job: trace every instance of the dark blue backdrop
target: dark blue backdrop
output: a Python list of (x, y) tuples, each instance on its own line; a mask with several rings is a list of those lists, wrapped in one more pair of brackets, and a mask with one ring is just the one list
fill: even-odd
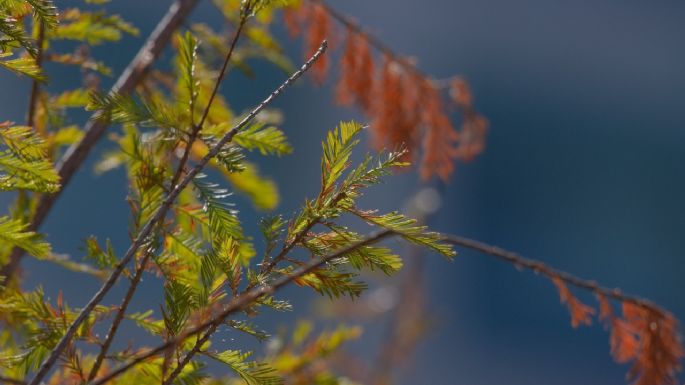
[[(376, 1), (351, 0), (332, 4), (357, 19), (398, 51), (417, 57), (421, 69), (440, 78), (461, 73), (472, 83), (478, 109), (491, 120), (487, 151), (472, 164), (461, 165), (444, 194), (444, 207), (430, 224), (437, 230), (465, 235), (508, 248), (566, 270), (652, 299), (685, 319), (685, 302), (681, 297), (685, 250), (684, 124), (685, 54), (681, 40), (685, 34), (685, 4), (679, 1), (602, 0), (569, 2), (544, 0)], [(430, 255), (426, 273), (433, 315), (441, 318), (440, 327), (430, 335), (398, 378), (400, 384), (621, 384), (627, 368), (615, 365), (609, 358), (607, 336), (600, 326), (572, 330), (566, 312), (550, 282), (485, 257), (465, 252), (452, 264)], [(295, 154), (279, 160), (259, 159), (263, 172), (277, 177), (282, 194), (281, 212), (289, 213), (318, 190), (319, 148), (324, 132), (341, 120), (360, 116), (331, 105), (331, 87), (315, 88), (310, 85), (296, 87), (275, 104), (286, 114), (284, 128), (296, 148)], [(83, 239), (90, 234), (112, 238), (118, 251), (128, 247), (124, 176), (120, 171), (95, 177), (91, 159), (68, 187), (44, 227), (57, 251), (79, 256)], [(169, 2), (120, 0), (110, 6), (141, 29), (141, 38), (128, 38), (116, 48), (97, 48), (93, 53), (112, 62), (118, 74), (167, 7)], [(98, 283), (48, 265), (26, 260), (28, 288), (40, 282), (52, 297), (61, 288), (74, 307), (83, 304)], [(258, 82), (232, 74), (222, 88), (238, 110), (256, 103), (283, 78), (279, 71), (258, 64)], [(398, 208), (415, 189), (417, 176), (406, 173), (366, 196), (364, 205), (388, 210)], [(22, 121), (29, 82), (2, 72), (0, 80), (5, 92), (0, 93), (0, 118)], [(136, 298), (135, 307), (142, 308), (159, 299), (159, 287), (150, 280)], [(352, 345), (366, 356), (382, 325), (370, 325), (365, 340)], [(206, 2), (195, 12), (194, 19), (219, 22), (216, 14)], [(56, 87), (65, 87), (78, 80), (77, 75), (52, 72)], [(267, 319), (266, 326), (297, 317), (276, 315)], [(249, 228), (254, 228), (255, 219), (248, 208), (244, 216)], [(299, 59), (299, 45), (289, 43), (289, 51)], [(307, 296), (296, 302), (307, 312)], [(302, 290), (290, 290), (291, 295), (302, 296)], [(103, 142), (97, 150), (112, 146)]]

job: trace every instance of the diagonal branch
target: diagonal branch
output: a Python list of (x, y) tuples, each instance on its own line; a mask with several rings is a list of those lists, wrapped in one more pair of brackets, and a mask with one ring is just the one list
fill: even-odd
[(41, 366), (29, 385), (38, 385), (52, 367), (72, 339), (79, 327), (97, 305), (112, 288), (123, 271), (141, 246), (146, 243), (154, 228), (166, 214), (179, 194), (206, 165), (212, 159), (218, 155), (222, 148), (260, 112), (265, 108), (289, 86), (306, 72), (323, 54), (327, 47), (327, 42), (323, 41), (322, 45), (306, 63), (275, 90), (217, 142), (209, 151), (184, 177), (179, 184), (173, 187), (155, 214), (143, 227), (127, 251), (103, 285), (82, 310), (67, 330), (64, 335)]
[(295, 270), (289, 275), (282, 276), (271, 284), (253, 288), (230, 300), (220, 312), (210, 319), (188, 330), (174, 338), (132, 359), (129, 363), (125, 364), (92, 383), (91, 385), (102, 385), (129, 370), (133, 367), (145, 361), (162, 353), (168, 349), (178, 345), (186, 339), (201, 333), (206, 329), (214, 327), (221, 324), (231, 315), (247, 307), (263, 296), (272, 294), (296, 279), (311, 272), (330, 261), (341, 257), (361, 247), (376, 243), (393, 234), (392, 230), (383, 230), (323, 258), (313, 260)]
[(635, 296), (623, 293), (621, 289), (601, 286), (595, 281), (583, 279), (566, 272), (558, 270), (538, 261), (526, 258), (514, 252), (481, 242), (466, 238), (453, 235), (445, 237), (444, 241), (455, 245), (471, 249), (500, 259), (510, 263), (517, 267), (524, 268), (543, 275), (549, 278), (557, 278), (572, 286), (599, 294), (607, 298), (612, 298), (618, 301), (631, 303), (640, 307), (651, 310), (661, 315), (668, 314), (668, 312), (652, 302), (648, 300)]
[[(199, 0), (178, 0), (173, 3), (139, 51), (112, 87), (110, 93), (130, 94), (146, 75), (149, 69), (170, 41), (175, 30), (184, 22)], [(35, 231), (41, 226), (59, 196), (86, 158), (91, 150), (107, 129), (107, 123), (96, 119), (90, 119), (84, 128), (85, 134), (80, 142), (70, 147), (58, 162), (57, 167), (61, 181), (62, 187), (59, 191), (53, 194), (46, 194), (42, 196), (37, 206), (28, 230)], [(10, 256), (9, 262), (0, 269), (0, 276), (5, 276), (6, 283), (15, 275), (24, 252), (21, 248), (14, 248)]]

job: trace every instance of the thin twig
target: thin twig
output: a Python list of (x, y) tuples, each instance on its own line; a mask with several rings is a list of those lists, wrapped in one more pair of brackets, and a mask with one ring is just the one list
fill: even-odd
[[(117, 80), (110, 93), (130, 94), (146, 75), (149, 69), (170, 41), (174, 32), (186, 19), (199, 0), (177, 0), (171, 6), (165, 15), (148, 38), (137, 54)], [(92, 117), (84, 127), (85, 134), (79, 143), (75, 144), (68, 149), (57, 164), (57, 169), (62, 187), (57, 193), (41, 195), (31, 222), (27, 230), (34, 231), (38, 230), (67, 184), (85, 160), (90, 151), (105, 132), (108, 124)], [(0, 269), (0, 276), (6, 277), (5, 282), (9, 282), (16, 273), (23, 253), (23, 249), (13, 248), (7, 264)]]
[(92, 381), (96, 377), (101, 366), (107, 354), (120, 325), (126, 313), (127, 308), (130, 302), (131, 301), (141, 279), (150, 255), (152, 255), (152, 250), (149, 250), (144, 257), (136, 271), (123, 300), (116, 313), (109, 330), (101, 347), (98, 355), (88, 375), (88, 381)]
[(220, 312), (209, 320), (187, 330), (183, 333), (152, 349), (133, 358), (129, 363), (125, 364), (92, 383), (91, 385), (102, 385), (127, 371), (138, 364), (158, 355), (170, 347), (178, 345), (188, 338), (201, 333), (206, 329), (222, 323), (231, 315), (249, 306), (262, 296), (272, 294), (296, 279), (316, 269), (332, 260), (339, 258), (361, 247), (376, 243), (393, 234), (392, 230), (384, 230), (320, 259), (315, 259), (303, 265), (291, 273), (280, 278), (269, 285), (265, 285), (254, 288), (230, 300)]
[(515, 267), (525, 268), (550, 278), (557, 278), (572, 286), (599, 294), (605, 297), (614, 299), (621, 302), (627, 302), (653, 311), (663, 316), (668, 312), (652, 302), (648, 300), (635, 296), (623, 293), (622, 289), (616, 288), (611, 288), (600, 286), (597, 282), (580, 278), (566, 272), (555, 269), (541, 262), (526, 258), (514, 252), (467, 238), (452, 235), (445, 238), (444, 241), (496, 257), (507, 262), (512, 263)]
[[(223, 80), (231, 58), (244, 26), (247, 21), (247, 12), (244, 12), (237, 29), (233, 37), (228, 51), (218, 77), (217, 77), (213, 91), (205, 108), (202, 118), (198, 124), (195, 124), (191, 115), (191, 122), (192, 130), (182, 157), (173, 176), (170, 185), (172, 189), (175, 186), (183, 173), (192, 147), (196, 139), (202, 128), (211, 108), (214, 99)], [(120, 324), (124, 317), (129, 303), (135, 293), (146, 266), (153, 252), (149, 251), (145, 255), (137, 268), (133, 279), (121, 305), (113, 321), (109, 331), (88, 377), (88, 381), (92, 381), (96, 377), (100, 367), (107, 353)], [(192, 102), (190, 107), (192, 112), (193, 107)]]
[[(277, 264), (283, 260), (292, 249), (294, 247), (299, 243), (301, 243), (302, 239), (306, 236), (313, 227), (320, 223), (322, 218), (319, 215), (310, 220), (310, 222), (299, 232), (295, 236), (291, 242), (286, 242), (278, 255), (269, 262), (267, 262), (267, 256), (265, 253), (265, 257), (261, 264), (260, 273), (262, 275), (267, 275), (275, 268)], [(331, 201), (333, 205), (340, 201), (345, 195), (339, 192)], [(319, 195), (319, 200), (323, 192), (323, 185), (322, 190)], [(368, 128), (366, 125), (361, 128)], [(247, 287), (251, 288), (252, 286)]]
[(220, 323), (213, 323), (205, 332), (195, 343), (191, 349), (178, 364), (169, 376), (163, 383), (162, 385), (171, 385), (172, 383), (185, 367), (207, 342), (220, 325)]
[(118, 278), (137, 251), (146, 241), (155, 226), (166, 214), (179, 194), (206, 165), (212, 159), (217, 156), (224, 146), (257, 115), (285, 90), (289, 86), (306, 72), (323, 54), (327, 47), (327, 42), (323, 41), (322, 45), (306, 63), (297, 71), (293, 74), (217, 142), (199, 162), (187, 173), (179, 184), (173, 187), (153, 217), (145, 224), (136, 238), (103, 285), (81, 311), (42, 365), (29, 385), (38, 385), (57, 360), (59, 356), (69, 343), (81, 324), (95, 307), (113, 287)]
[(302, 240), (313, 227), (319, 222), (320, 218), (314, 218), (309, 222), (305, 228), (298, 233), (292, 241), (285, 244), (277, 256), (275, 257), (269, 262), (265, 264), (262, 264), (260, 274), (264, 275), (269, 274), (278, 263), (283, 260), (288, 253), (292, 250), (292, 248), (302, 241)]

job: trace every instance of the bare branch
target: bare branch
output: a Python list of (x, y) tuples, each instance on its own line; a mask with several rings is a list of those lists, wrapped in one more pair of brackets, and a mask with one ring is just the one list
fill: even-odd
[(137, 251), (147, 240), (153, 229), (166, 214), (179, 194), (206, 165), (212, 159), (217, 156), (224, 146), (260, 112), (285, 90), (289, 86), (306, 72), (323, 54), (328, 46), (325, 40), (320, 47), (308, 61), (297, 71), (293, 74), (218, 141), (200, 161), (189, 171), (178, 185), (174, 186), (152, 218), (142, 228), (136, 238), (103, 285), (82, 310), (67, 330), (62, 338), (44, 362), (29, 385), (38, 385), (68, 345), (78, 328), (114, 285), (118, 278)]
[(597, 282), (580, 278), (566, 272), (555, 269), (541, 262), (526, 258), (516, 253), (504, 249), (467, 238), (452, 235), (446, 237), (444, 241), (496, 257), (512, 264), (517, 267), (524, 268), (543, 275), (549, 278), (558, 278), (566, 283), (581, 289), (587, 290), (597, 294), (623, 302), (627, 302), (656, 312), (662, 316), (669, 313), (668, 312), (650, 301), (639, 297), (623, 293), (621, 289), (617, 288), (611, 288), (600, 286)]

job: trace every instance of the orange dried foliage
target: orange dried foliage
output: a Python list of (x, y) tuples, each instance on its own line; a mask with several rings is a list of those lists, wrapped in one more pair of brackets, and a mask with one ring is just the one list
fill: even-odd
[(623, 347), (624, 352), (620, 351), (623, 355), (614, 358), (634, 358), (633, 365), (628, 374), (628, 378), (633, 381), (633, 385), (666, 385), (677, 384), (677, 374), (682, 369), (679, 362), (685, 354), (682, 344), (677, 333), (677, 320), (670, 314), (660, 314), (654, 310), (623, 302), (623, 314), (628, 331), (632, 332), (639, 345), (634, 352)]
[(356, 104), (366, 113), (370, 113), (372, 108), (375, 74), (375, 66), (369, 45), (367, 40), (356, 32), (348, 28), (347, 42), (345, 48), (340, 67), (340, 78), (338, 82), (336, 96), (337, 102), (342, 105), (349, 106)]
[(450, 85), (450, 94), (454, 102), (462, 110), (463, 120), (460, 133), (460, 139), (455, 153), (455, 157), (464, 161), (470, 161), (483, 152), (485, 148), (485, 141), (488, 125), (487, 119), (477, 113), (472, 105), (473, 99), (472, 94), (468, 85), (462, 78), (454, 78)]
[(599, 303), (599, 317), (600, 321), (610, 321), (613, 317), (613, 311), (610, 303), (606, 296), (600, 293), (599, 292), (596, 296)]
[(304, 21), (304, 13), (308, 7), (299, 7), (292, 6), (284, 8), (283, 13), (283, 23), (291, 38), (295, 38), (299, 36), (302, 32), (301, 26)]
[(425, 82), (421, 86), (421, 93), (423, 101), (422, 108), (421, 121), (426, 130), (423, 145), (423, 160), (421, 166), (421, 175), (424, 180), (436, 175), (446, 181), (454, 170), (454, 166), (453, 162), (456, 154), (456, 145), (460, 137), (449, 118), (445, 110), (443, 101), (438, 90)]
[(632, 328), (630, 324), (619, 318), (614, 318), (611, 322), (610, 347), (612, 356), (617, 363), (625, 363), (635, 358), (639, 349), (639, 342), (636, 335), (636, 331)]
[(557, 277), (552, 277), (551, 279), (559, 293), (560, 299), (562, 304), (566, 304), (571, 315), (571, 323), (573, 328), (576, 328), (582, 324), (587, 325), (591, 325), (592, 321), (592, 317), (595, 313), (595, 309), (583, 303), (571, 293), (564, 281)]
[[(330, 40), (330, 36), (332, 31), (329, 14), (323, 6), (319, 4), (311, 4), (308, 12), (311, 18), (308, 30), (306, 42), (306, 57), (311, 56), (319, 47), (323, 40)], [(322, 55), (314, 64), (311, 69), (311, 73), (316, 84), (322, 84), (325, 79), (329, 66), (328, 55)], [(302, 9), (308, 8), (303, 5)]]
[[(410, 149), (415, 147), (418, 135), (418, 98), (414, 97), (412, 79), (405, 74), (399, 64), (386, 56), (382, 67), (380, 80), (375, 91), (375, 102), (371, 109), (372, 121), (371, 128), (374, 146), (378, 148), (396, 148), (403, 144)], [(404, 156), (409, 157), (409, 152)]]
[[(356, 105), (371, 119), (372, 144), (378, 148), (396, 148), (403, 145), (411, 151), (406, 156), (420, 148), (423, 154), (420, 169), (421, 178), (426, 180), (436, 175), (446, 182), (453, 172), (455, 160), (469, 161), (484, 151), (488, 121), (477, 113), (473, 106), (473, 98), (467, 83), (462, 79), (457, 78), (450, 82), (450, 93), (463, 118), (460, 132), (453, 126), (441, 93), (441, 88), (435, 85), (433, 80), (424, 76), (408, 61), (396, 57), (384, 50), (386, 54), (382, 68), (376, 73), (369, 37), (350, 21), (346, 20), (347, 30), (347, 40), (340, 67), (341, 72), (336, 91), (336, 99), (339, 104), (347, 106)], [(284, 22), (292, 37), (299, 35), (303, 27), (307, 28), (305, 53), (309, 55), (317, 48), (323, 39), (335, 39), (331, 25), (331, 16), (326, 8), (318, 2), (303, 2), (298, 6), (287, 7), (284, 13)], [(312, 68), (312, 74), (316, 83), (321, 84), (324, 80), (329, 64), (324, 55)]]
[(677, 331), (678, 323), (672, 314), (627, 302), (622, 302), (623, 318), (615, 316), (606, 297), (598, 293), (597, 297), (600, 304), (600, 318), (610, 330), (610, 343), (611, 355), (616, 362), (621, 363), (633, 362), (627, 376), (633, 385), (677, 385), (677, 374), (682, 369), (679, 362), (685, 355), (685, 351)]

